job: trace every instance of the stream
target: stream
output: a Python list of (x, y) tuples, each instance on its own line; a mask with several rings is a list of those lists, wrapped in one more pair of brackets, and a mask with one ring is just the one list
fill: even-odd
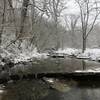
[[(53, 80), (53, 82), (48, 82), (48, 84), (40, 79), (27, 79), (19, 80), (15, 82), (9, 82), (6, 84), (0, 84), (0, 100), (100, 100), (100, 80), (78, 80), (63, 78), (65, 79), (55, 78), (49, 77), (48, 79), (49, 81), (49, 78)], [(22, 64), (20, 64), (15, 66), (17, 69), (16, 73), (19, 74), (22, 72), (24, 73), (22, 74), (31, 73), (54, 73), (75, 72), (76, 70), (80, 70), (93, 69), (91, 70), (99, 69), (100, 67), (100, 63), (92, 61), (76, 59), (72, 58), (61, 59), (57, 59), (49, 58), (51, 59), (38, 60), (32, 63), (28, 63), (24, 64), (26, 66), (23, 66), (21, 71), (19, 71), (20, 66), (24, 65)], [(14, 71), (14, 68), (11, 70)], [(28, 66), (28, 71), (27, 69)]]
[(91, 83), (93, 82), (89, 81), (91, 82), (83, 82), (82, 84), (78, 84), (80, 83), (73, 81), (75, 80), (63, 81), (62, 79), (61, 83), (56, 83), (54, 84), (59, 85), (59, 87), (55, 86), (54, 88), (49, 88), (48, 85), (47, 85), (40, 80), (33, 80), (29, 81), (23, 80), (22, 81), (18, 81), (15, 83), (10, 83), (5, 86), (1, 85), (0, 88), (0, 100), (100, 100), (100, 83), (99, 81)]

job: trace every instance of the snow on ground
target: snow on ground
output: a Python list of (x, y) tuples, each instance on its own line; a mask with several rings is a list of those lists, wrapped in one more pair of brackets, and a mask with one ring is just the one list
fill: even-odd
[(100, 58), (100, 49), (87, 49), (84, 54), (88, 56), (91, 60), (99, 60)]
[(94, 72), (99, 73), (100, 73), (100, 68), (96, 68), (98, 69), (93, 69), (81, 70), (77, 70), (74, 72), (79, 73), (96, 73)]
[(44, 59), (47, 58), (47, 54), (45, 53), (38, 53), (36, 48), (32, 51), (28, 51), (28, 50), (21, 53), (14, 59), (14, 62), (17, 63), (21, 61), (27, 61), (32, 59), (33, 58), (43, 59), (42, 58)]
[(34, 53), (32, 54), (31, 55), (32, 51), (29, 55), (25, 53), (20, 53), (19, 56), (17, 56), (14, 60), (15, 63), (17, 63), (21, 61), (27, 61), (33, 58), (43, 59), (42, 58), (44, 59), (45, 58), (47, 58), (47, 54), (40, 53), (42, 54), (38, 53)]
[[(11, 59), (16, 63), (20, 62), (21, 61), (27, 61), (33, 58), (44, 59), (48, 57), (48, 55), (47, 57), (48, 53), (38, 53), (36, 48), (35, 47), (32, 51), (28, 50), (27, 49), (20, 52), (17, 50), (13, 53), (14, 52), (10, 52), (2, 48), (0, 48), (0, 56), (4, 58), (6, 57)], [(61, 49), (57, 50), (59, 51), (54, 51), (54, 53), (62, 54), (71, 56), (75, 56), (77, 58), (85, 58), (83, 59), (87, 58), (93, 60), (97, 61), (95, 60), (100, 60), (100, 49), (97, 48), (93, 49), (86, 49), (86, 50), (83, 54), (81, 49), (69, 48), (67, 48), (63, 50)]]
[[(34, 60), (34, 58), (39, 59), (44, 59), (48, 58), (48, 53), (38, 53), (36, 48), (35, 48), (31, 51), (26, 49), (26, 50), (19, 52), (16, 50), (16, 53), (13, 53), (6, 50), (2, 48), (0, 48), (0, 57), (3, 58), (11, 58), (9, 59), (14, 61), (14, 63), (22, 62), (26, 61), (25, 62), (31, 61), (29, 60)], [(93, 49), (86, 49), (86, 50), (83, 54), (81, 49), (69, 48), (67, 48), (63, 50), (61, 49), (57, 50), (59, 51), (54, 51), (54, 53), (62, 54), (66, 55), (75, 56), (77, 58), (84, 58), (82, 59), (86, 58), (97, 61), (98, 60), (100, 60), (100, 49), (97, 48)], [(100, 68), (96, 68), (98, 69), (92, 69), (80, 70), (76, 70), (75, 72), (79, 73), (90, 72), (94, 72), (92, 73), (99, 72), (100, 74)], [(4, 64), (0, 58), (0, 65), (4, 65)]]
[(100, 60), (100, 49), (96, 48), (95, 49), (91, 49), (87, 48), (85, 52), (83, 54), (81, 49), (67, 48), (63, 50), (61, 49), (60, 48), (57, 52), (56, 50), (56, 53), (62, 53), (67, 55), (74, 56), (77, 58), (81, 58), (86, 59), (84, 58), (88, 59), (95, 60)]
[(85, 49), (87, 50), (83, 53), (79, 53), (81, 54), (77, 55), (77, 58), (88, 58), (92, 60), (96, 60), (94, 61), (100, 60), (100, 49)]
[(79, 49), (71, 48), (67, 48), (63, 50), (61, 49), (60, 48), (57, 52), (56, 50), (56, 53), (62, 53), (68, 55), (77, 55), (82, 51)]
[[(13, 61), (15, 62), (13, 63), (17, 63), (22, 61), (26, 61), (26, 62), (32, 59), (33, 58), (43, 59), (42, 58), (44, 59), (48, 57), (47, 54), (48, 53), (38, 53), (36, 48), (35, 47), (32, 51), (28, 50), (25, 50), (20, 52), (17, 50), (13, 53), (6, 50), (2, 48), (0, 48), (0, 54), (1, 58), (8, 58)], [(1, 60), (0, 62), (3, 63)], [(3, 64), (2, 63), (2, 65), (3, 65)]]
[[(57, 52), (56, 50), (55, 53), (63, 54), (67, 55), (74, 56), (77, 58), (89, 59), (97, 61), (98, 60), (100, 60), (100, 49), (97, 48), (93, 49), (88, 49), (88, 47), (84, 53), (83, 54), (81, 49), (79, 49), (71, 48), (67, 48), (63, 50), (61, 49), (60, 48)], [(35, 58), (41, 59), (42, 58), (47, 58), (47, 53), (38, 53), (36, 48), (34, 48), (33, 51), (24, 50), (24, 51), (19, 53), (15, 56), (14, 61), (16, 63), (22, 61), (28, 61), (28, 59)], [(8, 56), (12, 56), (12, 54), (9, 54), (6, 50), (6, 57), (8, 53)]]

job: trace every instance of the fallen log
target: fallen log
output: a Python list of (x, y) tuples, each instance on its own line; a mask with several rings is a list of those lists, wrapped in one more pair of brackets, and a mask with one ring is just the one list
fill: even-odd
[(2, 77), (0, 79), (0, 84), (6, 83), (11, 80), (16, 81), (25, 79), (23, 80), (27, 79), (25, 80), (29, 79), (27, 80), (38, 79), (42, 79), (44, 77), (50, 78), (65, 79), (65, 80), (68, 79), (72, 79), (77, 81), (81, 81), (94, 80), (95, 81), (96, 80), (100, 81), (100, 73), (79, 73), (73, 72), (75, 73), (34, 73), (30, 74), (22, 75), (21, 76), (16, 74), (17, 75), (9, 75), (9, 78), (8, 76)]

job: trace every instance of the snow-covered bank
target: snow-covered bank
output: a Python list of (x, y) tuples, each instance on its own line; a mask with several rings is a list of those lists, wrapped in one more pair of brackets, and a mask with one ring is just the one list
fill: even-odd
[[(8, 58), (14, 62), (15, 63), (17, 63), (23, 61), (27, 62), (27, 61), (35, 59), (33, 58), (40, 59), (44, 59), (48, 58), (48, 53), (38, 53), (36, 48), (35, 47), (32, 51), (25, 49), (27, 50), (21, 51), (21, 52), (17, 50), (13, 52), (6, 50), (2, 48), (0, 48), (0, 56), (3, 58)], [(81, 49), (69, 48), (67, 48), (63, 50), (61, 49), (57, 50), (59, 51), (54, 51), (54, 53), (62, 54), (66, 56), (73, 56), (77, 58), (87, 59), (96, 60), (94, 61), (99, 61), (100, 59), (100, 49), (86, 49), (86, 50), (83, 54)]]
[[(6, 59), (6, 58), (14, 62), (15, 63), (22, 62), (26, 62), (35, 58), (40, 59), (46, 59), (48, 57), (47, 54), (48, 53), (38, 53), (36, 48), (35, 47), (32, 51), (26, 50), (20, 52), (17, 50), (13, 52), (11, 52), (2, 48), (0, 48), (0, 58), (4, 58)], [(1, 65), (3, 65), (3, 63), (4, 62), (0, 61)], [(1, 60), (2, 59), (0, 59), (0, 60)]]
[(86, 50), (83, 54), (81, 49), (67, 48), (63, 50), (61, 49), (60, 48), (57, 52), (56, 50), (56, 53), (62, 53), (67, 55), (74, 56), (77, 58), (89, 59), (97, 61), (100, 60), (100, 49), (96, 48), (97, 49), (86, 49)]
[(19, 53), (19, 55), (15, 57), (17, 58), (14, 58), (14, 62), (17, 63), (21, 61), (28, 61), (34, 59), (32, 58), (42, 59), (46, 59), (48, 57), (46, 53), (38, 53), (37, 50), (33, 50), (32, 52), (25, 52)]
[(80, 49), (70, 48), (65, 48), (67, 49), (62, 49), (64, 50), (60, 49), (57, 51), (55, 52), (58, 53), (62, 53), (68, 55), (75, 55), (76, 56), (81, 53), (81, 50)]
[[(67, 48), (63, 50), (62, 49), (58, 49), (60, 50), (53, 52), (55, 53), (62, 54), (70, 56), (73, 56), (77, 58), (85, 59), (89, 59), (95, 61), (99, 61), (100, 59), (100, 49), (97, 48), (93, 49), (88, 49), (90, 48), (86, 49), (86, 50), (83, 54), (81, 49), (69, 48)], [(18, 55), (14, 55), (14, 59), (13, 57), (15, 63), (22, 61), (28, 61), (28, 60), (33, 58), (44, 59), (48, 57), (48, 55), (47, 57), (48, 53), (38, 53), (36, 48), (32, 51), (27, 51), (29, 50), (22, 52), (16, 54)], [(12, 56), (12, 54), (10, 54), (6, 51), (8, 54), (8, 56)]]
[(100, 68), (95, 68), (97, 69), (91, 69), (81, 70), (77, 70), (74, 72), (79, 73), (100, 73)]

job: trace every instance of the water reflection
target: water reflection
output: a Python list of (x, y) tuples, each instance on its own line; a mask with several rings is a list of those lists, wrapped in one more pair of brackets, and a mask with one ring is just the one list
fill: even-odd
[[(52, 85), (52, 89), (49, 88), (48, 84), (45, 84), (43, 81), (39, 80), (23, 80), (18, 81), (15, 83), (10, 83), (5, 87), (0, 88), (0, 100), (100, 100), (100, 80), (94, 81), (93, 79), (92, 81), (88, 80), (85, 81), (85, 78), (82, 82), (82, 78), (81, 81), (68, 80), (64, 79), (65, 80), (59, 80), (57, 81)], [(52, 72), (56, 73), (57, 72), (69, 72), (77, 70), (83, 70), (96, 68), (100, 67), (100, 63), (95, 62), (83, 61), (85, 60), (72, 59), (68, 58), (70, 59), (58, 60), (60, 59), (56, 60), (52, 59), (50, 60), (40, 61), (38, 65), (38, 63), (33, 64), (32, 68), (29, 69), (29, 72), (48, 72), (48, 73)], [(52, 67), (51, 65), (52, 63)]]
[(69, 58), (61, 59), (47, 58), (49, 59), (42, 60), (38, 60), (34, 62), (30, 62), (30, 63), (28, 62), (24, 64), (21, 64), (15, 65), (15, 67), (11, 69), (11, 72), (16, 74), (20, 75), (20, 73), (26, 74), (27, 72), (27, 74), (30, 73), (58, 73), (69, 72), (73, 72), (77, 70), (82, 70), (91, 69), (95, 69), (100, 68), (100, 63), (86, 60), (85, 61), (81, 59)]
[(82, 61), (82, 64), (83, 70), (86, 70), (86, 63), (83, 59)]
[[(23, 80), (25, 81), (19, 81), (16, 83), (11, 83), (9, 84), (5, 87), (1, 89), (0, 90), (3, 90), (3, 92), (0, 92), (0, 100), (100, 100), (100, 81), (90, 81), (78, 82), (77, 80), (77, 83), (71, 80), (59, 80), (59, 82), (55, 82), (53, 87), (55, 87), (51, 89), (49, 88), (48, 88), (47, 84), (43, 83), (41, 80), (37, 80), (27, 81)], [(63, 87), (66, 87), (67, 86), (66, 91), (60, 90), (65, 88), (61, 88)], [(68, 89), (68, 85), (69, 87), (71, 89)], [(60, 85), (61, 87), (60, 89)], [(59, 88), (58, 86), (59, 85)]]
[(48, 87), (40, 81), (33, 80), (35, 81), (31, 80), (33, 81), (20, 81), (15, 84), (8, 84), (5, 89), (4, 91), (6, 91), (4, 93), (0, 94), (1, 99), (0, 100), (39, 100), (37, 99), (42, 98), (47, 95), (48, 95)]

